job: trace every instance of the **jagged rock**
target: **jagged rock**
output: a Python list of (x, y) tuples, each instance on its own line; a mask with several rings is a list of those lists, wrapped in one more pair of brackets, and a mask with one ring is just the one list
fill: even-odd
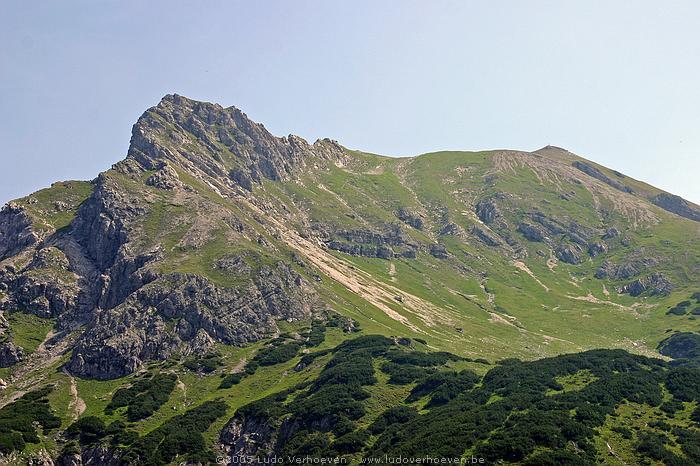
[(350, 255), (388, 259), (395, 257), (415, 258), (417, 246), (408, 240), (401, 229), (395, 225), (390, 227), (384, 232), (380, 233), (368, 230), (337, 230), (324, 225), (315, 225), (314, 229), (316, 233), (329, 249), (336, 250)]
[(182, 186), (177, 173), (173, 168), (166, 164), (165, 166), (152, 175), (146, 180), (146, 184), (159, 189), (168, 190), (172, 190)]
[(4, 259), (15, 254), (22, 249), (35, 244), (39, 238), (32, 228), (32, 223), (31, 219), (23, 207), (14, 203), (7, 203), (0, 211), (0, 260)]
[(695, 221), (700, 222), (700, 209), (679, 196), (666, 193), (661, 193), (651, 198), (651, 202), (667, 211)]
[(402, 207), (397, 210), (395, 214), (398, 219), (407, 224), (419, 230), (422, 230), (424, 223), (422, 217), (417, 213), (411, 209)]
[(479, 201), (476, 205), (476, 213), (479, 219), (486, 224), (492, 224), (498, 219), (502, 217), (501, 213), (498, 208), (498, 207), (493, 199), (486, 199)]
[[(74, 374), (101, 379), (110, 379), (132, 373), (148, 360), (160, 360), (207, 343), (209, 337), (228, 344), (242, 344), (258, 340), (275, 333), (277, 320), (299, 320), (309, 316), (321, 307), (320, 301), (312, 288), (286, 264), (280, 262), (273, 266), (263, 266), (247, 284), (235, 289), (221, 288), (204, 278), (196, 275), (170, 274), (142, 287), (122, 304), (110, 310), (101, 311), (96, 320), (85, 332), (76, 346), (68, 367)], [(169, 331), (166, 322), (176, 322), (175, 331)]]
[(567, 228), (559, 222), (555, 220), (549, 218), (543, 214), (538, 212), (534, 212), (530, 216), (533, 220), (543, 226), (550, 234), (555, 235), (562, 235), (568, 232)]
[(439, 259), (446, 259), (450, 256), (444, 244), (432, 244), (430, 247), (430, 254), (434, 257), (438, 258)]
[(567, 235), (571, 241), (585, 248), (589, 247), (588, 246), (588, 241), (593, 235), (589, 229), (584, 227), (575, 221), (570, 223), (567, 231)]
[(444, 224), (438, 233), (442, 236), (462, 236), (464, 232), (460, 226), (451, 222), (447, 222), (449, 223)]
[(417, 256), (417, 250), (412, 248), (408, 248), (403, 250), (398, 253), (395, 253), (395, 257), (398, 257), (410, 259), (415, 259)]
[(672, 291), (673, 286), (669, 279), (664, 275), (660, 273), (654, 273), (649, 276), (644, 278), (638, 279), (626, 285), (617, 288), (618, 293), (627, 293), (635, 297), (645, 293), (653, 296), (658, 295), (667, 295)]
[(632, 193), (635, 191), (633, 189), (615, 180), (610, 178), (597, 168), (585, 163), (581, 161), (575, 161), (572, 165), (576, 168), (592, 177), (609, 185), (621, 191), (628, 193)]
[(270, 425), (269, 420), (261, 417), (250, 416), (246, 417), (236, 415), (228, 422), (222, 430), (219, 437), (220, 441), (226, 448), (227, 453), (230, 458), (256, 457), (262, 459), (272, 454), (279, 435), (284, 435), (282, 429), (277, 429)]
[[(183, 355), (193, 354), (198, 355), (206, 354), (214, 347), (215, 341), (205, 330), (200, 328), (197, 332), (194, 338), (189, 341), (186, 350), (183, 351)], [(184, 320), (180, 322), (187, 322)]]
[[(305, 167), (308, 159), (318, 157), (328, 160), (342, 161), (346, 155), (342, 147), (335, 142), (327, 139), (317, 141), (312, 145), (296, 135), (283, 138), (274, 137), (261, 125), (250, 120), (245, 114), (235, 107), (224, 108), (216, 104), (194, 101), (178, 95), (167, 95), (154, 107), (145, 112), (134, 126), (128, 157), (148, 169), (153, 169), (165, 160), (180, 164), (183, 157), (198, 170), (226, 186), (225, 180), (231, 180), (252, 191), (252, 183), (259, 183), (262, 179), (277, 180), (288, 179), (295, 170)], [(199, 149), (185, 152), (180, 149), (185, 141), (195, 141)], [(236, 169), (226, 170), (223, 159), (235, 155)]]
[(589, 245), (589, 254), (593, 257), (595, 257), (601, 254), (605, 254), (607, 253), (609, 249), (606, 243), (597, 241), (590, 244)]
[(555, 254), (558, 259), (562, 261), (567, 263), (576, 265), (582, 263), (581, 252), (579, 245), (567, 244), (563, 244), (555, 249)]
[(626, 280), (639, 275), (650, 267), (652, 267), (659, 262), (653, 257), (645, 257), (638, 259), (631, 259), (621, 264), (616, 264), (610, 261), (603, 262), (596, 272), (595, 277), (599, 279)]
[(608, 228), (602, 238), (605, 240), (610, 240), (618, 237), (622, 234), (621, 233), (617, 228), (613, 227), (609, 228)]
[(29, 264), (21, 270), (13, 273), (10, 269), (0, 270), (0, 281), (5, 289), (7, 296), (0, 304), (0, 309), (7, 310), (22, 309), (27, 312), (43, 317), (54, 317), (75, 307), (82, 290), (77, 282), (78, 278), (70, 269), (69, 261), (62, 251), (54, 247), (47, 247), (36, 250)]
[(548, 239), (544, 231), (539, 227), (533, 224), (526, 222), (520, 222), (518, 225), (518, 231), (523, 234), (524, 237), (530, 241), (537, 242), (544, 242)]
[(219, 269), (231, 273), (238, 275), (246, 275), (250, 273), (252, 269), (241, 255), (230, 255), (222, 258), (216, 261), (215, 266)]
[(246, 190), (252, 192), (253, 188), (253, 180), (249, 173), (239, 169), (234, 169), (229, 172), (230, 178), (235, 182)]
[(81, 466), (85, 465), (114, 466), (124, 466), (123, 454), (126, 452), (117, 448), (110, 448), (100, 444), (96, 445), (84, 447), (80, 452), (67, 452), (58, 457), (56, 462), (56, 466)]
[(501, 241), (495, 236), (489, 232), (482, 228), (476, 225), (475, 224), (472, 228), (471, 232), (476, 236), (483, 242), (488, 245), (494, 247), (501, 245)]
[(11, 341), (6, 341), (0, 345), (0, 367), (4, 368), (12, 366), (22, 361), (24, 355), (24, 351), (21, 347), (17, 346)]

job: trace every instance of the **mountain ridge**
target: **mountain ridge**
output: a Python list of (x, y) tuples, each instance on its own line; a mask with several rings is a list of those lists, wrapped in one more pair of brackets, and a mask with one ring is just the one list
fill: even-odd
[[(103, 386), (174, 364), (216, 371), (217, 354), (238, 354), (267, 343), (295, 357), (303, 339), (325, 327), (339, 348), (354, 336), (384, 335), (397, 345), (418, 343), (424, 350), (453, 352), (470, 369), (483, 371), (483, 364), (515, 357), (530, 360), (602, 348), (620, 349), (654, 358), (693, 354), (697, 329), (693, 297), (700, 291), (700, 225), (694, 218), (698, 206), (560, 148), (550, 145), (532, 152), (510, 150), (433, 152), (414, 157), (394, 158), (350, 150), (327, 138), (310, 144), (298, 136), (276, 137), (236, 108), (192, 100), (172, 94), (145, 111), (133, 127), (127, 156), (90, 182), (63, 182), (7, 204), (0, 212), (0, 362), (10, 388), (0, 394), (0, 409), (25, 394), (30, 384), (57, 378), (51, 367), (90, 386)], [(47, 323), (52, 333), (33, 336), (36, 348), (24, 336), (33, 317)]]

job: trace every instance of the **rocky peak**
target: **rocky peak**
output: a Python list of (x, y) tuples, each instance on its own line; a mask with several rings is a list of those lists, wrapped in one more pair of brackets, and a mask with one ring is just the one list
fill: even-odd
[(146, 111), (133, 127), (128, 159), (135, 160), (147, 170), (161, 169), (169, 162), (191, 172), (200, 172), (226, 186), (231, 182), (248, 190), (252, 189), (253, 184), (263, 179), (278, 180), (288, 179), (297, 168), (305, 167), (311, 159), (330, 160), (341, 160), (344, 156), (344, 149), (336, 143), (326, 139), (318, 141), (312, 145), (299, 136), (275, 137), (262, 124), (252, 121), (245, 113), (233, 106), (225, 108), (217, 104), (195, 101), (175, 94), (166, 96), (155, 106)]

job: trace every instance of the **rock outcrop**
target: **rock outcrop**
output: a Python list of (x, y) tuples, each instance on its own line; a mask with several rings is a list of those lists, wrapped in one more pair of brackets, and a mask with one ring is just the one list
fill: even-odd
[(12, 366), (23, 360), (24, 352), (22, 348), (17, 346), (11, 341), (6, 341), (0, 344), (0, 367), (3, 368)]
[(21, 250), (34, 244), (39, 240), (38, 235), (33, 231), (31, 219), (24, 208), (14, 203), (9, 203), (0, 209), (0, 260), (4, 259), (17, 253)]
[(700, 209), (679, 196), (666, 193), (661, 193), (651, 198), (651, 202), (665, 210), (685, 218), (699, 222), (700, 222)]
[(634, 190), (620, 182), (609, 177), (597, 168), (581, 161), (573, 161), (573, 166), (581, 171), (594, 178), (600, 181), (609, 185), (618, 190), (628, 193), (633, 193)]
[(293, 321), (305, 318), (322, 309), (322, 304), (309, 284), (286, 264), (280, 262), (273, 267), (264, 266), (247, 285), (234, 288), (223, 288), (200, 276), (175, 274), (166, 275), (140, 289), (128, 297), (124, 303), (112, 309), (99, 311), (97, 318), (86, 331), (77, 344), (68, 367), (74, 373), (89, 377), (108, 379), (123, 376), (139, 368), (145, 361), (165, 359), (176, 354), (194, 352), (210, 339), (230, 344), (244, 344), (272, 335), (277, 331), (276, 321), (281, 320)]
[(654, 273), (646, 277), (634, 280), (632, 282), (617, 288), (618, 293), (627, 293), (635, 297), (644, 294), (648, 294), (652, 296), (661, 295), (668, 295), (673, 290), (673, 286), (670, 280), (662, 273)]

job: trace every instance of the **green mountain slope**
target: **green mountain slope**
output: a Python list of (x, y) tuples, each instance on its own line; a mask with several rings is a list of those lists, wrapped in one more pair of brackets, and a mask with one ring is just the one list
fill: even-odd
[[(331, 452), (358, 462), (363, 455), (400, 454), (477, 455), (491, 460), (545, 462), (544, 453), (562, 461), (635, 463), (645, 457), (666, 461), (697, 461), (697, 452), (688, 447), (697, 434), (695, 359), (700, 352), (697, 317), (700, 313), (700, 207), (552, 145), (536, 151), (438, 152), (410, 158), (391, 158), (347, 149), (328, 139), (310, 144), (295, 136), (278, 138), (237, 110), (173, 95), (147, 111), (134, 126), (128, 156), (91, 182), (63, 182), (6, 205), (0, 214), (0, 282), (2, 390), (0, 403), (13, 419), (13, 407), (37, 387), (54, 387), (37, 398), (62, 420), (59, 427), (50, 419), (41, 431), (0, 427), (0, 451), (18, 461), (41, 454), (76, 461), (158, 464), (250, 451), (253, 447), (231, 432), (232, 419), (247, 423), (243, 406), (269, 395), (279, 410), (249, 427), (262, 436), (285, 441), (259, 449), (266, 453)], [(324, 408), (323, 381), (347, 347), (365, 341), (384, 342), (344, 367), (355, 377), (349, 389), (328, 388), (331, 400), (347, 390), (345, 432), (332, 430), (333, 413), (319, 414), (319, 423), (284, 431), (285, 418)], [(535, 421), (513, 411), (533, 409), (560, 430), (566, 412), (582, 430), (547, 445), (532, 437), (514, 456), (499, 456), (505, 433)], [(389, 434), (370, 427), (390, 407), (439, 435), (469, 436), (462, 450), (442, 450), (443, 440), (413, 446), (398, 424)], [(436, 425), (451, 409), (493, 419), (483, 430), (451, 432), (449, 424)], [(488, 384), (504, 370), (539, 379), (526, 395)], [(451, 392), (440, 406), (409, 395), (437, 378), (447, 379)], [(601, 401), (597, 395), (617, 372), (627, 372), (615, 397)], [(670, 380), (681, 363), (691, 394), (679, 394)], [(397, 351), (434, 355), (438, 362), (422, 366), (409, 356), (392, 360)], [(653, 418), (662, 410), (669, 426), (649, 428), (630, 412)], [(179, 424), (201, 434), (179, 440)], [(586, 402), (591, 419), (575, 416)], [(624, 350), (559, 356), (596, 349)], [(314, 438), (314, 448), (293, 436)], [(660, 409), (664, 402), (673, 404), (673, 413)], [(569, 385), (586, 396), (567, 394)]]

